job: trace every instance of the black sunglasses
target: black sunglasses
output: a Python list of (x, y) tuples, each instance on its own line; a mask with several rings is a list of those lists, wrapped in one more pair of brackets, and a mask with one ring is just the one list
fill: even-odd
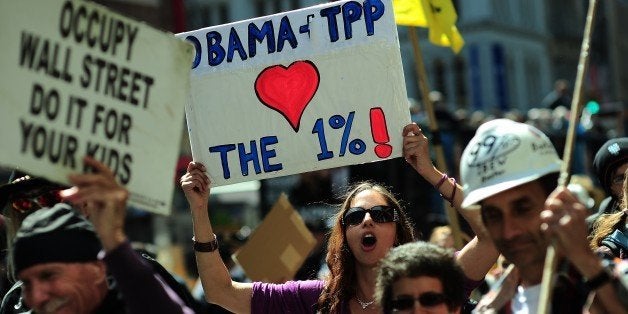
[(435, 292), (427, 292), (420, 295), (416, 298), (408, 295), (400, 296), (391, 302), (393, 312), (394, 311), (405, 311), (412, 310), (415, 305), (415, 301), (418, 301), (421, 306), (426, 307), (433, 307), (447, 302), (447, 298), (444, 294)]
[(371, 208), (367, 209), (360, 207), (353, 207), (348, 209), (343, 216), (342, 221), (343, 225), (347, 226), (352, 225), (357, 225), (361, 223), (365, 217), (366, 213), (369, 213), (374, 222), (380, 223), (395, 222), (398, 220), (398, 216), (396, 210), (389, 206), (382, 205), (378, 205)]

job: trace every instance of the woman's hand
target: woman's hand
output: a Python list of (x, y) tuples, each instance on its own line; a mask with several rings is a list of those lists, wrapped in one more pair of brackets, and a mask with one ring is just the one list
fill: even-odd
[(180, 183), (184, 193), (190, 205), (190, 208), (193, 212), (202, 210), (206, 210), (208, 202), (210, 190), (210, 180), (206, 173), (206, 168), (203, 164), (196, 162), (190, 162), (187, 168), (187, 172), (180, 178)]
[(429, 141), (422, 132), (421, 128), (416, 123), (412, 123), (405, 126), (403, 130), (403, 155), (406, 161), (421, 175), (425, 177), (428, 172), (435, 170), (430, 157), (429, 146)]

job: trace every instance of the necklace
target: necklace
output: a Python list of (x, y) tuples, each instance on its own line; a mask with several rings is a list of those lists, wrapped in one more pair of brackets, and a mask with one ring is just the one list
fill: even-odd
[(356, 294), (355, 298), (356, 300), (360, 305), (363, 310), (365, 309), (371, 305), (376, 301), (374, 300), (373, 300), (366, 302), (362, 301)]

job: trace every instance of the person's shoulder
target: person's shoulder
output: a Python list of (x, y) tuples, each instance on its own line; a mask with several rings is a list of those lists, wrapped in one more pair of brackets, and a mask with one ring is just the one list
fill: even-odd
[(31, 313), (30, 309), (28, 309), (23, 300), (21, 296), (23, 282), (17, 280), (13, 285), (7, 292), (2, 299), (2, 302), (0, 306), (0, 314), (8, 314), (27, 313)]
[(615, 229), (614, 231), (603, 239), (602, 240), (601, 245), (610, 248), (613, 253), (615, 257), (620, 257), (622, 251), (624, 252), (628, 251), (628, 236), (621, 231), (623, 230)]
[(142, 257), (142, 259), (150, 265), (155, 273), (159, 275), (165, 282), (182, 300), (188, 307), (198, 310), (200, 306), (198, 302), (194, 297), (191, 292), (187, 287), (185, 281), (180, 277), (172, 273), (166, 269), (163, 265), (147, 252), (142, 250), (134, 249), (137, 254)]

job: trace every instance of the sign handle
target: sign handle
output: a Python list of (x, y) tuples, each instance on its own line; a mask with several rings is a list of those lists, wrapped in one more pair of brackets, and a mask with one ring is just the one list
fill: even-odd
[[(417, 81), (428, 118), (430, 131), (436, 138), (440, 138), (440, 133), (434, 111), (433, 104), (429, 97), (429, 89), (426, 72), (419, 43), (416, 27), (408, 27), (408, 32), (410, 40), (412, 44), (416, 74), (419, 79)], [(457, 211), (446, 201), (444, 201), (446, 212), (453, 236), (455, 247), (459, 249), (463, 247), (460, 225), (458, 220)], [(436, 156), (436, 165), (439, 170), (445, 173), (448, 171), (443, 149), (440, 139), (432, 143)]]
[[(576, 132), (575, 132), (581, 113), (584, 76), (587, 70), (589, 62), (590, 39), (591, 39), (594, 20), (597, 4), (597, 0), (590, 0), (586, 20), (576, 78), (571, 105), (571, 111), (568, 131), (566, 137), (565, 148), (563, 154), (563, 160), (558, 181), (558, 185), (565, 188), (569, 183), (570, 179), (571, 163)], [(538, 313), (545, 314), (549, 313), (550, 303), (552, 297), (553, 281), (557, 260), (557, 255), (554, 241), (547, 249), (539, 298)]]

